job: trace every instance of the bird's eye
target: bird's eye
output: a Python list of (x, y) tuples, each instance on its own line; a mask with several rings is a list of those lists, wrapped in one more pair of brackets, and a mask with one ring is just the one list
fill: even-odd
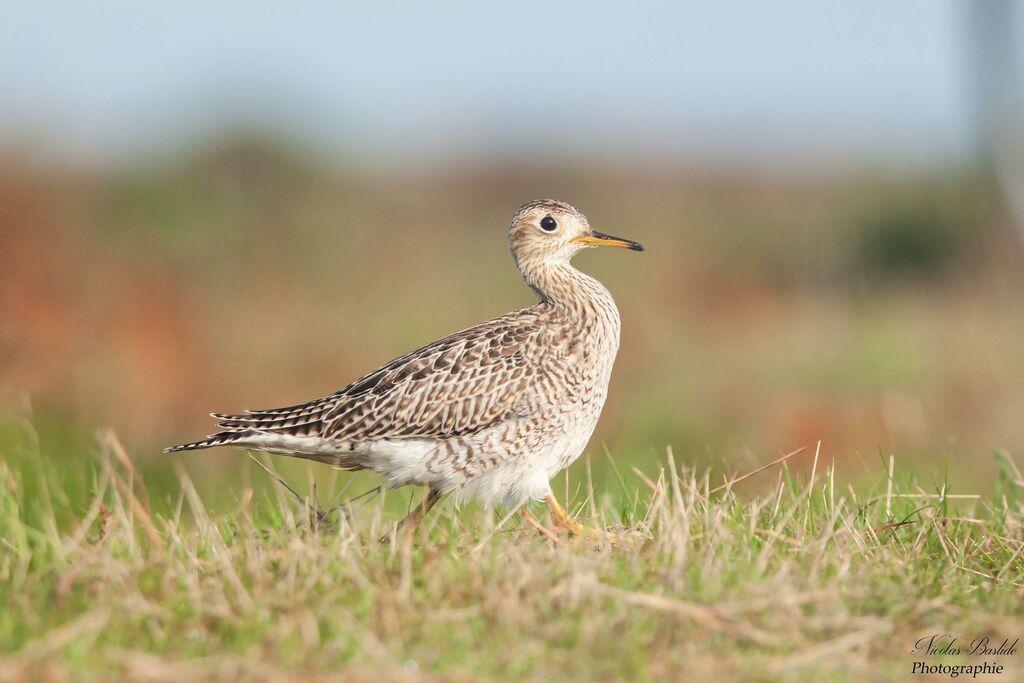
[(540, 227), (544, 230), (548, 232), (553, 232), (557, 229), (558, 225), (555, 219), (549, 215), (543, 218), (540, 222)]

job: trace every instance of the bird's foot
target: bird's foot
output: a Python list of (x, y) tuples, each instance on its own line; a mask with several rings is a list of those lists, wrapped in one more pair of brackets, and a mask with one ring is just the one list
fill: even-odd
[(604, 533), (594, 528), (587, 527), (576, 520), (560, 505), (553, 495), (549, 495), (545, 501), (554, 519), (555, 526), (566, 531), (572, 536), (581, 536), (591, 538), (603, 537)]
[(556, 518), (554, 524), (557, 528), (565, 530), (570, 536), (578, 536), (583, 538), (600, 539), (605, 539), (608, 535), (604, 531), (584, 525), (568, 515), (562, 518)]
[(632, 550), (635, 546), (633, 539), (584, 525), (568, 514), (552, 495), (547, 498), (546, 502), (554, 519), (554, 526), (567, 532), (570, 536), (604, 542), (610, 545)]
[(556, 544), (559, 540), (556, 533), (546, 527), (530, 514), (528, 510), (524, 509), (519, 512), (523, 520), (523, 521), (536, 530), (538, 534), (547, 538)]
[(557, 525), (566, 530), (570, 536), (608, 544), (613, 547), (626, 550), (634, 550), (638, 547), (635, 539), (629, 536), (595, 528), (584, 525), (571, 518), (567, 518)]

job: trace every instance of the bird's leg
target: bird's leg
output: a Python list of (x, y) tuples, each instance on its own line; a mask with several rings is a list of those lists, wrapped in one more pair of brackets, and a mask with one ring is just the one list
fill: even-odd
[(549, 509), (555, 520), (555, 526), (566, 529), (570, 535), (604, 539), (606, 536), (603, 532), (583, 525), (570, 516), (562, 506), (558, 503), (553, 494), (547, 497), (545, 501)]
[[(420, 504), (398, 523), (395, 530), (396, 534), (404, 531), (410, 535), (415, 532), (421, 522), (426, 515), (438, 501), (442, 494), (434, 489), (430, 489), (427, 496)], [(384, 543), (389, 540), (390, 534), (381, 537), (380, 542)]]
[(558, 539), (557, 535), (549, 529), (544, 526), (535, 518), (530, 513), (526, 508), (520, 509), (520, 515), (527, 524), (535, 529), (540, 534), (557, 543)]

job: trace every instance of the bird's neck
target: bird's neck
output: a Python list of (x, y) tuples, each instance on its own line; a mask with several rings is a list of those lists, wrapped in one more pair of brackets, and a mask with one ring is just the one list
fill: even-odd
[(584, 322), (589, 326), (594, 322), (607, 324), (617, 334), (619, 326), (619, 314), (613, 298), (608, 290), (596, 279), (576, 269), (569, 262), (558, 262), (553, 264), (547, 263), (537, 268), (523, 268), (523, 276), (527, 283), (538, 295), (543, 303), (560, 310), (571, 319)]

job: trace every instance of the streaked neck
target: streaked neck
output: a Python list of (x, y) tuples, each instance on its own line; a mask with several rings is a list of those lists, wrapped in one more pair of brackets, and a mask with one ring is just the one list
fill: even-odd
[(606, 319), (609, 324), (618, 327), (618, 312), (610, 292), (596, 279), (576, 269), (568, 261), (558, 263), (544, 263), (535, 268), (522, 268), (524, 278), (527, 283), (538, 295), (542, 302), (566, 311), (575, 318), (591, 318), (595, 316)]

